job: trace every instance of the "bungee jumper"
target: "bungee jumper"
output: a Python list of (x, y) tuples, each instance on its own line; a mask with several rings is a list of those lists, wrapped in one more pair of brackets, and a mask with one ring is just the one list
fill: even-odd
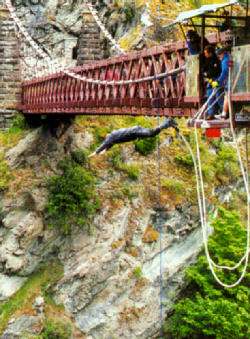
[(140, 138), (144, 138), (153, 137), (157, 135), (164, 129), (170, 128), (170, 127), (174, 128), (177, 132), (179, 131), (178, 126), (176, 122), (173, 118), (166, 118), (162, 124), (155, 128), (145, 128), (140, 126), (136, 126), (129, 128), (123, 128), (113, 131), (109, 134), (107, 136), (103, 143), (97, 148), (95, 152), (90, 155), (90, 157), (98, 154), (102, 154), (112, 147), (113, 145), (126, 142), (132, 141)]

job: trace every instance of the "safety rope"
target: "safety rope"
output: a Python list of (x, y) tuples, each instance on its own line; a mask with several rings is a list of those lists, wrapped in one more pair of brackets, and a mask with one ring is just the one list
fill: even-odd
[(112, 86), (119, 85), (126, 85), (138, 83), (160, 79), (175, 75), (185, 70), (185, 65), (169, 72), (166, 72), (155, 75), (136, 79), (115, 81), (99, 80), (79, 75), (69, 70), (65, 69), (65, 66), (60, 65), (56, 60), (53, 61), (49, 53), (45, 53), (43, 49), (39, 46), (29, 34), (20, 21), (15, 12), (15, 10), (12, 5), (11, 0), (5, 0), (6, 5), (10, 13), (11, 18), (13, 19), (17, 26), (19, 30), (23, 35), (32, 48), (36, 51), (38, 55), (46, 61), (52, 73), (58, 71), (56, 72), (61, 72), (71, 77), (84, 82), (99, 85), (103, 85), (107, 86), (108, 85)]
[[(222, 286), (227, 288), (231, 288), (237, 286), (241, 282), (245, 275), (247, 268), (248, 263), (249, 245), (250, 223), (249, 193), (248, 186), (246, 186), (246, 179), (244, 167), (242, 160), (235, 133), (234, 132), (233, 125), (232, 110), (230, 120), (231, 130), (236, 147), (239, 161), (247, 194), (247, 239), (246, 252), (236, 265), (232, 266), (224, 266), (216, 264), (211, 258), (208, 248), (208, 239), (207, 224), (206, 205), (203, 179), (201, 167), (201, 163), (199, 143), (197, 128), (197, 123), (195, 123), (195, 133), (196, 149), (197, 163), (192, 152), (191, 145), (189, 148), (194, 163), (195, 173), (197, 185), (197, 194), (201, 220), (203, 237), (205, 252), (210, 269), (216, 281)], [(234, 270), (240, 266), (245, 259), (245, 264), (243, 270), (239, 279), (235, 283), (231, 284), (226, 284), (221, 281), (214, 270), (214, 266), (219, 269)], [(211, 99), (209, 96), (207, 103)], [(229, 99), (230, 101), (230, 94)]]
[[(163, 324), (164, 320), (163, 299), (163, 235), (162, 224), (159, 220), (159, 246), (160, 253), (159, 274), (160, 274), (159, 281), (160, 285), (159, 296), (159, 307), (160, 327), (160, 337), (163, 337)], [(161, 161), (160, 140), (160, 136), (158, 136), (157, 139), (157, 172), (158, 199), (158, 217), (160, 220), (161, 200)], [(159, 109), (158, 112), (157, 119), (158, 129), (160, 125), (160, 118)], [(149, 10), (149, 0), (146, 4), (146, 5)], [(151, 4), (152, 4), (152, 0), (151, 0)], [(157, 9), (158, 11), (158, 6)]]
[[(163, 245), (162, 247), (163, 239), (163, 234), (162, 225), (160, 221), (159, 233), (159, 237), (160, 263), (159, 267), (160, 271), (160, 289), (159, 293), (160, 299), (160, 332), (162, 338), (163, 330), (163, 323), (164, 319), (163, 308)], [(161, 207), (161, 160), (160, 145), (160, 141), (158, 136), (157, 141), (157, 170), (158, 174), (157, 176), (158, 196), (158, 213), (160, 213)], [(158, 123), (158, 128), (160, 125), (160, 117), (158, 113), (157, 119)]]

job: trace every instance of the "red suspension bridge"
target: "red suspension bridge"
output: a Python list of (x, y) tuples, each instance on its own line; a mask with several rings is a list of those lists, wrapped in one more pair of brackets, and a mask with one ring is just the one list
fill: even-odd
[[(203, 89), (201, 56), (189, 56), (186, 42), (182, 41), (120, 56), (100, 61), (51, 74), (45, 77), (36, 78), (22, 83), (22, 94), (20, 108), (25, 114), (54, 114), (75, 115), (79, 114), (94, 115), (134, 115), (193, 116), (204, 100)], [(242, 82), (242, 73), (249, 74), (249, 48), (242, 46), (238, 50), (234, 48), (232, 55), (233, 60), (238, 62), (233, 79), (233, 89), (231, 97), (232, 103), (236, 103), (239, 109), (250, 103), (250, 84), (246, 77), (243, 81), (245, 86), (241, 87), (237, 85)], [(192, 25), (195, 26), (192, 20), (193, 16), (200, 16), (202, 22), (201, 51), (203, 47), (206, 24), (205, 19), (217, 17), (206, 14), (224, 8), (226, 4), (204, 6), (199, 9), (195, 15), (193, 10), (190, 16), (188, 11), (184, 21), (191, 19)], [(234, 37), (229, 32), (215, 33), (207, 37), (210, 44), (215, 45), (219, 42), (224, 43), (231, 42)], [(247, 28), (248, 18), (248, 12), (245, 17), (238, 17), (244, 21)], [(235, 29), (236, 35), (242, 27)], [(243, 63), (239, 60), (244, 53)], [(232, 5), (238, 2), (235, 0), (231, 0)], [(247, 37), (247, 29), (243, 35)], [(209, 7), (202, 11), (203, 7)], [(221, 19), (225, 17), (217, 16)], [(182, 26), (182, 21), (178, 22)]]
[[(198, 68), (194, 69), (195, 73), (191, 77), (197, 77), (196, 88), (191, 89), (196, 95), (188, 96), (187, 89), (187, 78), (184, 66), (187, 60), (188, 52), (185, 42), (178, 42), (141, 51), (85, 65), (71, 69), (70, 71), (88, 79), (100, 80), (100, 84), (94, 82), (90, 83), (76, 79), (62, 72), (22, 83), (22, 99), (21, 110), (26, 113), (41, 114), (56, 113), (73, 114), (126, 115), (156, 115), (181, 116), (192, 116), (201, 103), (202, 95), (199, 91), (198, 81), (200, 77)], [(233, 101), (250, 102), (250, 93), (244, 93), (244, 95), (236, 94), (231, 97)], [(216, 44), (218, 35), (214, 34), (209, 37), (210, 44)], [(225, 41), (230, 37), (222, 35), (219, 39)]]

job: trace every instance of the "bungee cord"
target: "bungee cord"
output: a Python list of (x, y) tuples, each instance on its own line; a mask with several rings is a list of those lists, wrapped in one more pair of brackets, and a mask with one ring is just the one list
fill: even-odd
[[(227, 288), (232, 288), (236, 286), (241, 282), (245, 275), (247, 269), (248, 263), (248, 257), (250, 250), (250, 246), (249, 242), (250, 236), (250, 215), (249, 192), (244, 167), (241, 156), (233, 126), (232, 113), (232, 108), (231, 113), (230, 119), (231, 129), (236, 147), (241, 170), (247, 194), (247, 241), (245, 254), (241, 258), (238, 263), (233, 266), (219, 265), (214, 262), (211, 258), (208, 247), (208, 232), (207, 223), (206, 206), (204, 184), (201, 166), (201, 159), (200, 154), (199, 141), (197, 129), (197, 120), (194, 125), (195, 129), (196, 152), (197, 162), (191, 147), (187, 141), (184, 136), (180, 136), (188, 148), (192, 158), (194, 164), (195, 174), (197, 186), (197, 196), (201, 222), (202, 228), (203, 239), (205, 250), (206, 257), (211, 271), (215, 279), (222, 287)], [(245, 263), (242, 272), (239, 278), (235, 283), (231, 284), (225, 284), (217, 275), (214, 268), (228, 270), (232, 271), (238, 268), (242, 264), (245, 259)], [(211, 95), (205, 104), (209, 103), (208, 102), (215, 93), (214, 90)], [(200, 109), (197, 119), (204, 112)], [(211, 108), (211, 106), (207, 108), (207, 110)], [(228, 94), (229, 98), (230, 100), (230, 94)]]
[(198, 205), (200, 216), (202, 229), (203, 241), (205, 249), (205, 253), (208, 264), (211, 272), (218, 284), (225, 288), (231, 288), (237, 286), (241, 282), (245, 275), (247, 267), (247, 262), (245, 263), (244, 268), (239, 279), (235, 283), (231, 284), (226, 284), (221, 281), (214, 270), (214, 267), (221, 269), (230, 270), (232, 271), (238, 268), (242, 263), (248, 257), (249, 251), (248, 245), (246, 252), (237, 264), (231, 267), (229, 266), (219, 265), (214, 262), (211, 258), (208, 247), (208, 239), (207, 224), (203, 214), (204, 210), (204, 201), (201, 190), (200, 185), (200, 179), (199, 166), (197, 162), (193, 151), (189, 143), (185, 137), (180, 133), (179, 135), (189, 151), (193, 161), (194, 165), (195, 174), (196, 180), (196, 185)]

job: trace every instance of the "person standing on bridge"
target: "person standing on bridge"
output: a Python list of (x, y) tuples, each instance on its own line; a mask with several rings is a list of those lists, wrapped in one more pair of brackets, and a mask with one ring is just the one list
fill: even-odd
[[(215, 115), (215, 118), (220, 119), (228, 119), (229, 109), (228, 96), (226, 95), (228, 90), (229, 67), (230, 60), (229, 47), (223, 47), (218, 50), (217, 53), (218, 56), (221, 61), (221, 72), (219, 76), (216, 80), (216, 81), (212, 83), (213, 88), (217, 87), (219, 88), (221, 93), (225, 92), (224, 93), (224, 94), (218, 101), (220, 107), (222, 112), (220, 115)], [(217, 96), (219, 95), (218, 93)]]
[[(202, 65), (203, 69), (202, 68), (204, 78), (206, 85), (206, 97), (207, 99), (212, 95), (213, 91), (212, 83), (220, 76), (221, 72), (221, 63), (215, 52), (215, 48), (213, 46), (209, 45), (207, 46), (206, 46), (204, 50), (203, 57), (204, 60)], [(218, 109), (218, 105), (214, 105), (212, 106), (215, 96), (210, 99), (207, 106), (209, 106), (208, 113), (208, 120), (210, 120), (214, 118), (215, 113)]]
[[(228, 47), (225, 47), (218, 49), (217, 54), (220, 60), (221, 64), (221, 71), (218, 77), (214, 79), (208, 79), (208, 81), (211, 86), (211, 94), (209, 91), (207, 92), (208, 100), (208, 116), (207, 120), (211, 120), (215, 118), (218, 119), (226, 119), (228, 116), (228, 111), (229, 111), (227, 95), (224, 94), (227, 92), (228, 86), (229, 66), (230, 56), (228, 51)], [(216, 114), (220, 108), (222, 114)]]
[[(201, 49), (201, 38), (197, 32), (198, 31), (192, 30), (188, 30), (187, 34), (186, 35), (187, 40), (187, 44), (190, 55), (197, 55), (202, 52)], [(208, 45), (209, 44), (207, 39), (205, 37), (204, 39), (204, 46)]]

